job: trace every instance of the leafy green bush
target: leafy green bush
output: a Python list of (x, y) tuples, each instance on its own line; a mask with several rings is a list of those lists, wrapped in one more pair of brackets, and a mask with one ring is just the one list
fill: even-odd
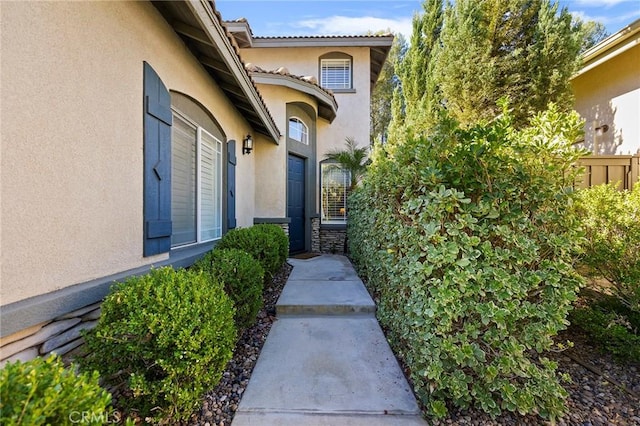
[(281, 247), (279, 239), (275, 238), (273, 234), (265, 231), (260, 226), (253, 226), (248, 228), (241, 228), (233, 229), (223, 236), (216, 246), (216, 249), (238, 249), (247, 252), (259, 261), (265, 273), (265, 282), (271, 280), (283, 264)]
[(572, 311), (569, 316), (571, 323), (579, 327), (586, 332), (592, 342), (601, 347), (603, 351), (610, 353), (620, 360), (640, 362), (640, 313), (632, 311), (617, 299), (606, 296), (599, 300), (589, 300), (587, 306), (578, 308)]
[(379, 321), (387, 328), (390, 343), (409, 368), (416, 392), (432, 415), (445, 416), (447, 401), (464, 408), (474, 405), (495, 416), (504, 410), (538, 414), (549, 419), (563, 414), (566, 394), (555, 373), (556, 365), (541, 354), (553, 345), (552, 337), (567, 325), (566, 317), (582, 281), (571, 264), (581, 238), (577, 219), (570, 213), (571, 191), (567, 189), (575, 179), (574, 161), (582, 154), (571, 147), (582, 127), (577, 114), (563, 114), (553, 107), (533, 119), (530, 128), (514, 131), (508, 111), (489, 124), (477, 125), (465, 130), (445, 118), (428, 138), (392, 142), (374, 152), (373, 161), (363, 183), (350, 199), (349, 242), (356, 267), (364, 275), (377, 300)]
[(110, 410), (111, 395), (98, 385), (99, 374), (94, 371), (77, 375), (73, 371), (75, 367), (66, 368), (58, 356), (51, 356), (44, 359), (39, 357), (26, 362), (7, 363), (0, 372), (0, 425), (70, 425), (83, 418), (85, 424), (102, 424), (110, 420), (119, 420), (119, 416)]
[(215, 281), (223, 284), (226, 292), (233, 300), (236, 310), (234, 318), (237, 326), (242, 328), (251, 326), (255, 322), (256, 316), (263, 304), (263, 286), (264, 272), (259, 262), (246, 252), (236, 249), (217, 249), (209, 252), (192, 267), (197, 270), (201, 270), (211, 275)]
[(632, 192), (616, 190), (616, 184), (600, 185), (580, 191), (577, 209), (586, 233), (586, 239), (582, 261), (588, 268), (591, 275), (606, 278), (612, 285), (611, 291), (629, 308), (640, 312), (640, 183), (637, 183)]
[(278, 262), (280, 267), (285, 263), (287, 258), (289, 254), (289, 241), (288, 237), (280, 226), (273, 224), (257, 224), (259, 225), (254, 225), (254, 229), (272, 236), (276, 240), (278, 247), (278, 256), (279, 254)]
[(142, 416), (152, 416), (178, 420), (186, 419), (198, 405), (204, 392), (217, 384), (226, 365), (231, 357), (236, 339), (236, 329), (233, 321), (234, 309), (222, 286), (201, 272), (161, 268), (139, 277), (134, 277), (116, 285), (102, 304), (102, 313), (96, 328), (85, 334), (89, 355), (82, 362), (82, 367), (98, 370), (105, 382), (113, 386), (124, 385), (132, 394), (117, 401), (123, 408), (139, 411)]

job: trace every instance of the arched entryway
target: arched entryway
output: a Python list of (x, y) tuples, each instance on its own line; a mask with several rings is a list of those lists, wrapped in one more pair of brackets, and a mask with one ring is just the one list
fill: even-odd
[(316, 118), (315, 110), (308, 104), (296, 102), (287, 104), (287, 148), (288, 152), (287, 165), (287, 215), (290, 220), (289, 228), (290, 252), (295, 253), (310, 251), (311, 245), (311, 220), (316, 214), (316, 187), (315, 183), (316, 169)]

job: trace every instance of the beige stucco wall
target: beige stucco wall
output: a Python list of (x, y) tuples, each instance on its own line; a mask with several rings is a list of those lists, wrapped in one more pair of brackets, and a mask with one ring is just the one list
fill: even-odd
[[(585, 120), (585, 147), (600, 155), (640, 153), (640, 43), (634, 47), (590, 70), (574, 78), (572, 82), (576, 100), (575, 108)], [(595, 128), (607, 123), (609, 130), (601, 135), (596, 135)]]
[[(326, 53), (338, 51), (353, 56), (353, 86), (356, 93), (335, 93), (338, 109), (336, 119), (328, 126), (326, 121), (319, 119), (317, 132), (318, 150), (318, 158), (322, 159), (326, 151), (335, 147), (340, 149), (344, 147), (344, 141), (346, 137), (354, 137), (360, 146), (369, 146), (370, 124), (370, 53), (368, 47), (320, 47), (298, 48), (250, 48), (241, 50), (241, 55), (245, 63), (252, 63), (266, 70), (274, 70), (282, 66), (286, 67), (291, 74), (301, 76), (314, 76), (319, 79), (319, 58)], [(269, 102), (270, 111), (274, 108)]]
[(148, 61), (168, 88), (192, 96), (212, 112), (228, 138), (239, 142), (237, 178), (237, 217), (239, 226), (250, 226), (254, 217), (255, 155), (241, 156), (242, 136), (252, 132), (250, 128), (153, 7), (149, 3), (127, 2), (3, 2), (0, 9), (2, 26), (2, 56), (1, 105), (2, 125), (1, 168), (2, 202), (0, 215), (1, 239), (0, 303), (4, 305), (27, 298), (164, 259), (166, 255), (142, 258), (143, 227), (143, 125), (142, 121), (143, 61)]
[(277, 125), (283, 133), (280, 143), (277, 147), (262, 138), (256, 148), (256, 189), (255, 193), (256, 217), (286, 218), (287, 210), (287, 153), (286, 133), (288, 124), (287, 119), (287, 104), (297, 102), (306, 104), (312, 107), (317, 114), (317, 104), (315, 99), (311, 96), (293, 89), (277, 85), (263, 84), (258, 84), (258, 88), (266, 103)]
[(256, 159), (256, 171), (254, 179), (255, 185), (255, 217), (260, 218), (286, 218), (286, 143), (281, 140), (280, 145), (276, 146), (271, 142), (263, 137), (259, 137), (255, 145), (254, 151)]
[[(287, 154), (286, 141), (283, 136), (277, 146), (262, 138), (258, 139), (255, 148), (255, 154), (256, 164), (254, 182), (255, 180), (255, 195), (256, 217), (265, 218), (281, 218), (286, 217), (286, 164)], [(285, 109), (285, 102), (269, 102), (276, 97), (280, 87), (265, 85), (258, 85), (258, 89), (263, 97), (276, 124), (284, 135), (287, 129), (284, 125)]]

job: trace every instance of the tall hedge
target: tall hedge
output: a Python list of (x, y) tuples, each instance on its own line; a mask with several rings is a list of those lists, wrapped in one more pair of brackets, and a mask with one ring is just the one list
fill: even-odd
[(567, 211), (572, 199), (573, 165), (580, 153), (571, 148), (582, 126), (576, 114), (563, 114), (554, 106), (534, 118), (529, 127), (516, 132), (507, 111), (497, 119), (465, 130), (444, 118), (429, 138), (392, 142), (384, 150), (378, 149), (364, 182), (350, 199), (349, 243), (354, 262), (377, 298), (379, 320), (389, 331), (388, 339), (400, 357), (407, 363), (418, 395), (432, 414), (444, 417), (449, 403), (461, 407), (476, 406), (495, 416), (504, 410), (538, 414), (547, 419), (563, 414), (566, 394), (555, 373), (556, 365), (542, 354), (553, 345), (552, 337), (567, 324), (566, 317), (582, 281), (571, 264), (581, 238), (577, 219)]

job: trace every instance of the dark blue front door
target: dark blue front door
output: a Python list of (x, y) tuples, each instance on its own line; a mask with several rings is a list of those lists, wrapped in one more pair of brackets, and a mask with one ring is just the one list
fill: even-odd
[(289, 226), (290, 252), (294, 253), (304, 251), (305, 249), (305, 160), (299, 157), (289, 155), (288, 160), (288, 174), (287, 197), (288, 201), (287, 214), (291, 221)]

